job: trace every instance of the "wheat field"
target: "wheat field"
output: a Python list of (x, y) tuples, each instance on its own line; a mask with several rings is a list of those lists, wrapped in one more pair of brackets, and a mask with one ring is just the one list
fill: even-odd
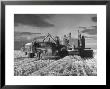
[(96, 61), (97, 55), (95, 50), (94, 53), (94, 58), (90, 59), (83, 59), (79, 56), (67, 56), (63, 58), (58, 60), (50, 59), (40, 59), (40, 60), (37, 58), (29, 58), (22, 52), (18, 50), (15, 50), (14, 53), (14, 76), (97, 76), (97, 59)]

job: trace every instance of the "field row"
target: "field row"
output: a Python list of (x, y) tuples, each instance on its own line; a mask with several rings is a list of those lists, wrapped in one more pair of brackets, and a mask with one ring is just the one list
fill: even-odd
[[(49, 59), (46, 60), (42, 59), (44, 60), (39, 60), (36, 58), (23, 58), (23, 53), (21, 57), (21, 54), (20, 56), (16, 55), (18, 57), (15, 57), (14, 68), (14, 75), (17, 76), (96, 76), (97, 74), (97, 67), (96, 54), (95, 57), (93, 59), (89, 59), (85, 60), (82, 59), (78, 56), (67, 56), (61, 59), (57, 60)], [(17, 55), (17, 52), (16, 53)]]

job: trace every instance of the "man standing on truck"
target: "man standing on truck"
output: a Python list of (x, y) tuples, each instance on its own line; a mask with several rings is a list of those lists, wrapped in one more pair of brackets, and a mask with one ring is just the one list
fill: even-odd
[(85, 49), (85, 37), (83, 35), (81, 41), (82, 45), (82, 49)]
[(34, 40), (33, 43), (33, 52), (36, 53), (38, 58), (40, 59), (41, 57), (41, 52), (42, 54), (41, 50), (38, 49), (36, 49), (40, 47), (40, 45), (38, 41), (36, 40)]
[(37, 56), (39, 60), (41, 57), (41, 52), (42, 54), (41, 50), (37, 50)]

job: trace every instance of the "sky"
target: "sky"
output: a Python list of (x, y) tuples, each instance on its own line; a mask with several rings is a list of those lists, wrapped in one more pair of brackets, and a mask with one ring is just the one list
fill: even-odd
[(14, 17), (14, 27), (16, 32), (27, 32), (36, 33), (40, 33), (44, 35), (48, 34), (49, 33), (53, 35), (54, 36), (59, 36), (61, 38), (65, 35), (67, 35), (71, 32), (73, 38), (77, 38), (78, 32), (77, 33), (78, 29), (86, 38), (86, 41), (88, 45), (95, 45), (96, 47), (97, 37), (97, 15), (95, 14), (15, 14)]

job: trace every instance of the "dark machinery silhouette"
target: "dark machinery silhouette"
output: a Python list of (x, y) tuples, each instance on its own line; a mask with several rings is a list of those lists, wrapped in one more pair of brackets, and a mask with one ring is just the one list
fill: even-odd
[[(29, 58), (34, 58), (35, 56), (40, 59), (40, 58), (44, 57), (45, 58), (54, 58), (52, 59), (58, 58), (62, 58), (68, 55), (73, 55), (71, 56), (77, 55), (82, 57), (83, 58), (93, 58), (93, 50), (90, 48), (85, 48), (85, 37), (80, 34), (79, 35), (79, 30), (78, 33), (78, 45), (76, 48), (74, 45), (74, 50), (68, 50), (68, 46), (60, 44), (60, 41), (58, 35), (55, 39), (51, 36), (52, 35), (48, 33), (48, 35), (44, 38), (42, 42), (36, 41), (36, 40), (30, 43), (26, 44), (25, 45), (25, 54), (28, 55)], [(53, 41), (53, 42), (50, 40), (51, 38)], [(46, 42), (47, 37), (48, 39)]]
[(78, 32), (78, 46), (76, 48), (74, 45), (74, 50), (73, 51), (69, 51), (69, 55), (77, 55), (82, 57), (83, 58), (93, 58), (93, 50), (90, 48), (85, 48), (85, 37), (83, 35), (82, 37), (80, 33), (79, 35), (79, 29)]
[[(48, 35), (44, 38), (42, 42), (38, 42), (34, 41), (31, 43), (30, 44), (30, 45), (25, 46), (25, 52), (28, 56), (30, 58), (34, 58), (35, 56), (35, 55), (39, 58), (45, 57), (46, 59), (46, 57), (51, 58), (61, 58), (68, 55), (67, 47), (65, 45), (61, 45), (60, 42), (60, 41), (57, 36), (55, 40), (48, 32)], [(44, 41), (48, 38), (49, 38), (48, 41)], [(53, 41), (52, 43), (50, 40), (51, 38)]]

